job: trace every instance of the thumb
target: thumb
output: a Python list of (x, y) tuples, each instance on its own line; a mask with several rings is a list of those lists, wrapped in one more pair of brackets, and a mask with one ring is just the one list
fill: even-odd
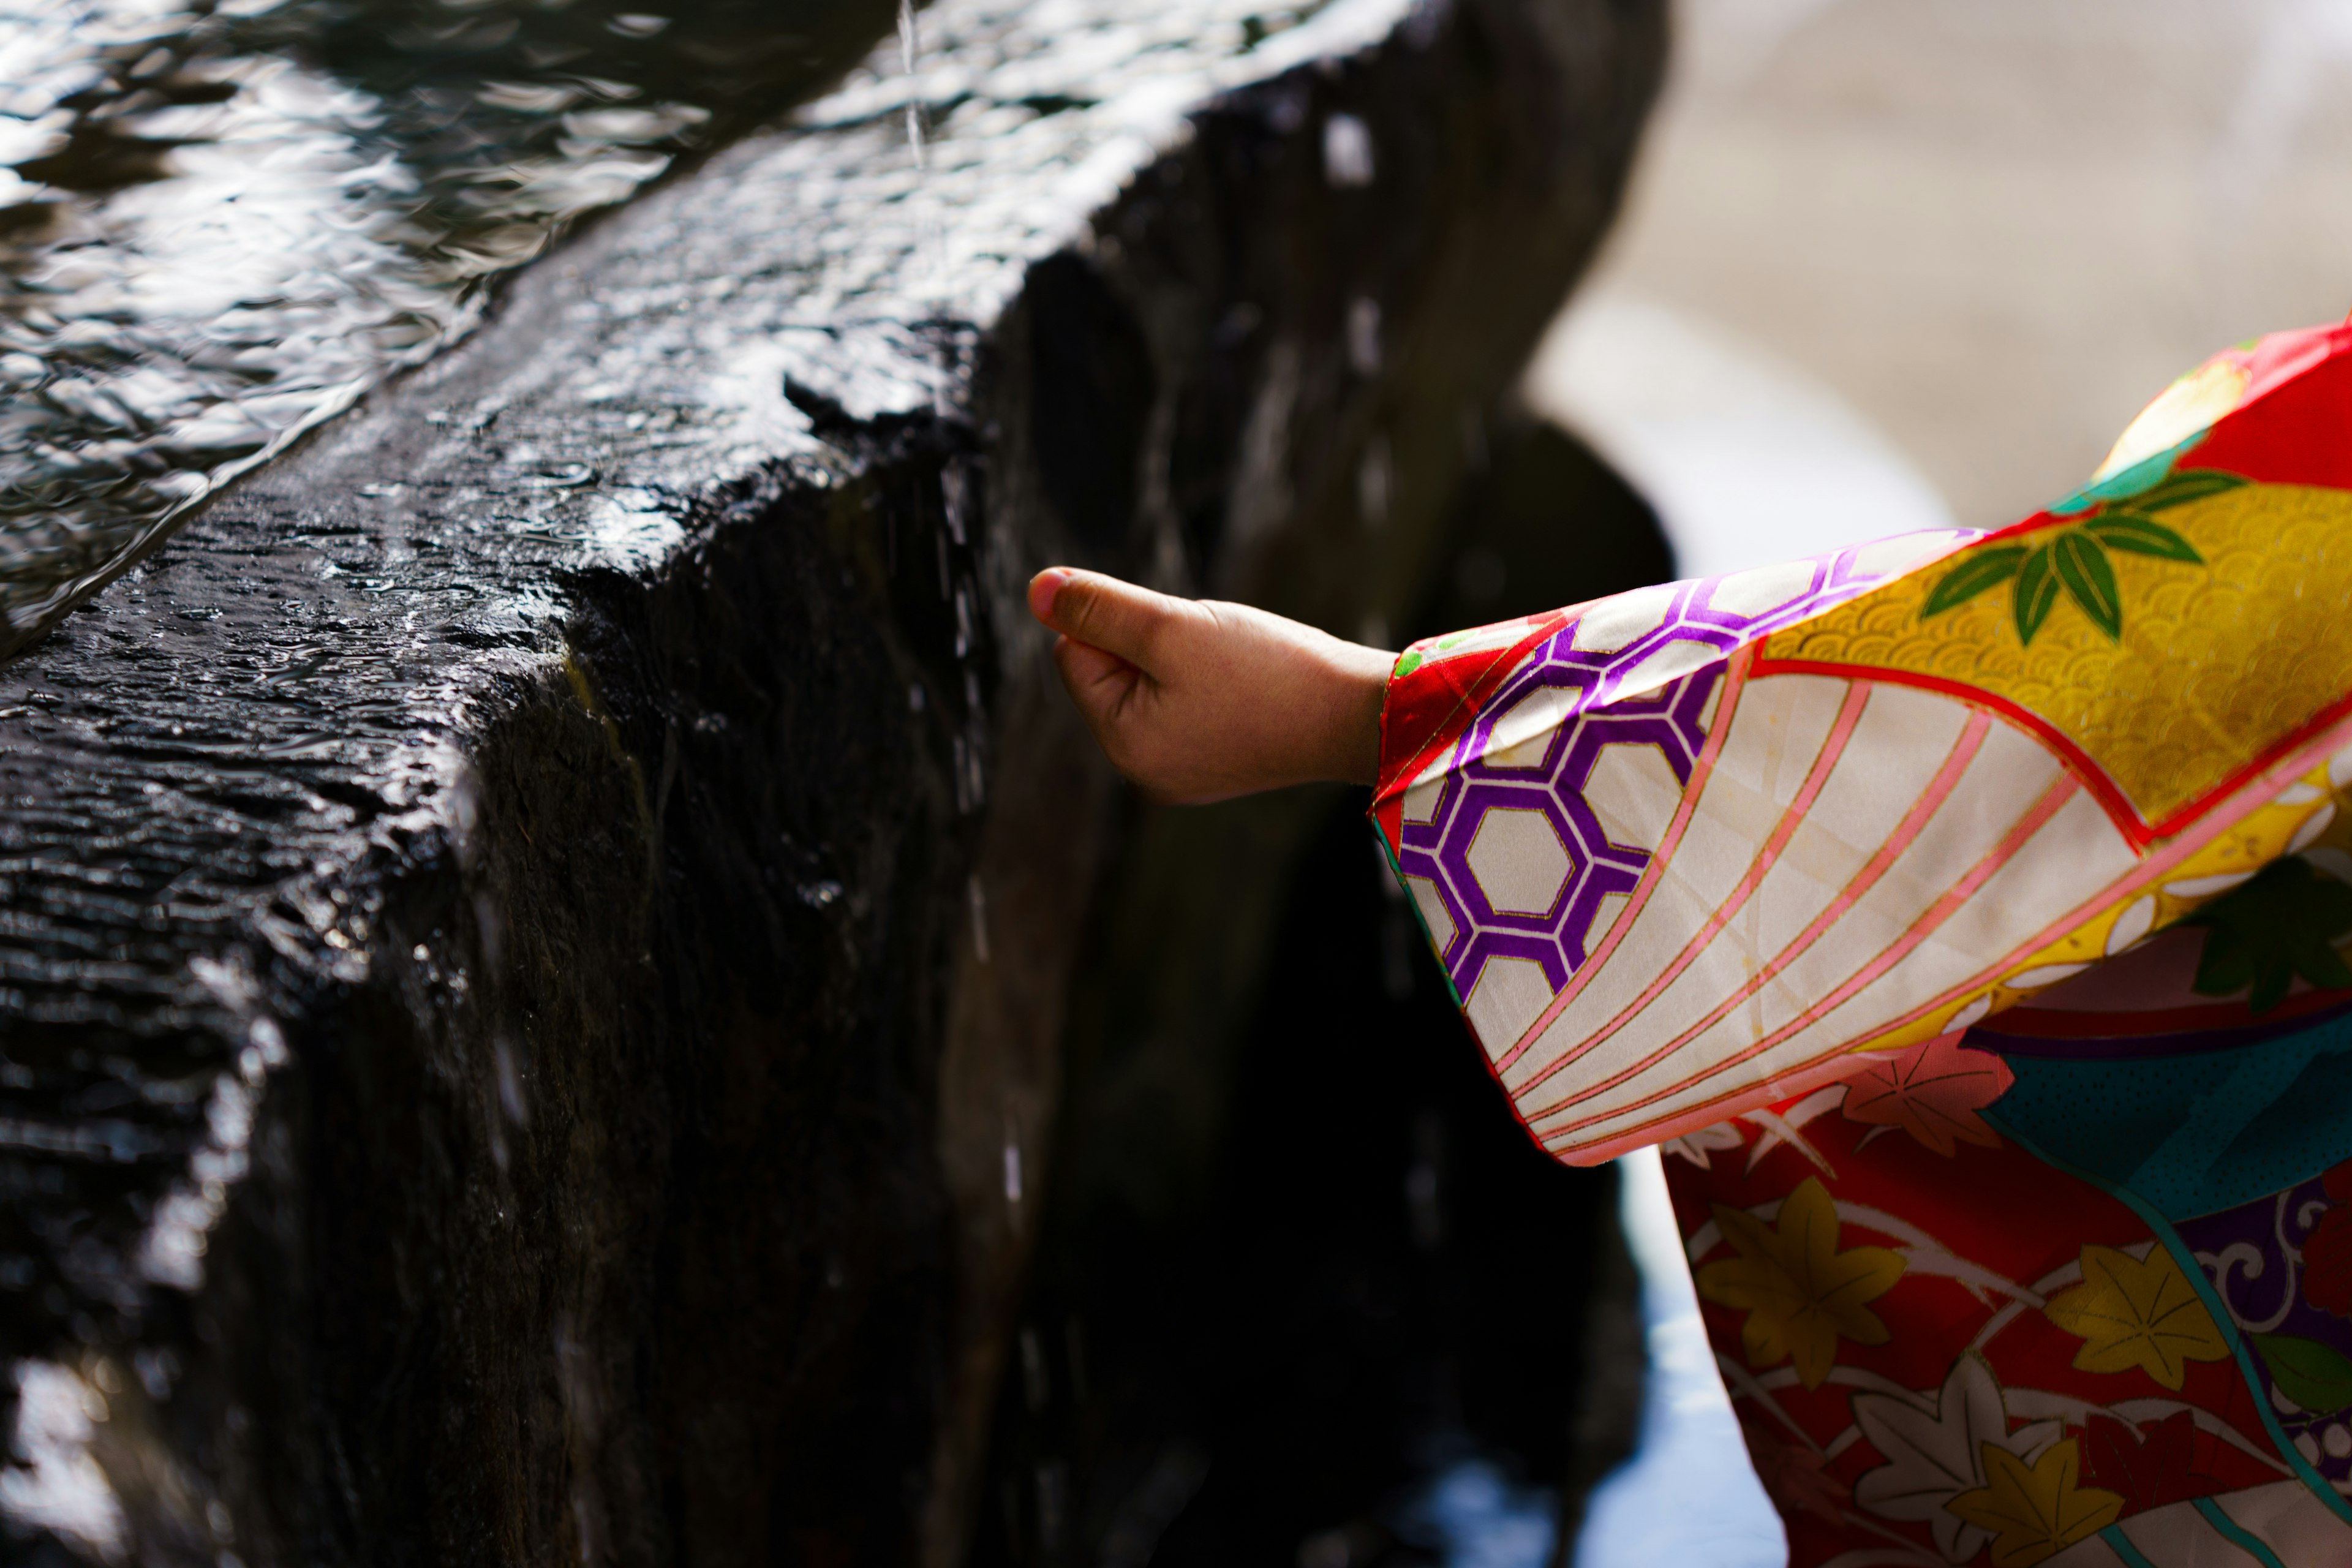
[(1044, 624), (1075, 642), (1099, 648), (1148, 672), (1153, 670), (1155, 649), (1181, 601), (1099, 574), (1055, 566), (1037, 574), (1029, 585), (1029, 602), (1034, 615)]

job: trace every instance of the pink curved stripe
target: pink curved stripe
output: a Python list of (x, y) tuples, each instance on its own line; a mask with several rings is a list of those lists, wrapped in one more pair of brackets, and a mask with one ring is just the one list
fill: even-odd
[[(1801, 786), (1725, 902), (1713, 911), (1684, 946), (1635, 998), (1627, 1003), (1607, 1024), (1565, 1052), (1515, 1092), (1521, 1096), (1572, 1064), (1642, 1011), (1679, 977), (1745, 904), (1774, 864), (1826, 784), (1869, 700), (1870, 682), (1851, 681), (1832, 725)], [(1536, 1028), (1539, 1030), (1558, 1016), (1566, 994), (1539, 1016)], [(1631, 910), (1621, 913), (1612, 933), (1630, 925)], [(1695, 803), (1698, 792), (1693, 787), (1685, 792), (1685, 803)], [(1521, 1044), (1532, 1044), (1533, 1029)], [(1660, 865), (1668, 858), (1661, 848)]]
[(1579, 1165), (1594, 1164), (1744, 1114), (1755, 1104), (1774, 1104), (1797, 1099), (1823, 1087), (1844, 1081), (1883, 1058), (1873, 1052), (1854, 1053), (1843, 1048), (1761, 1085), (1765, 1099), (1744, 1106), (1726, 1109), (1725, 1100), (1748, 1098), (1746, 1094), (1718, 1098), (1701, 1111), (1663, 1118), (1634, 1131), (1581, 1144), (1538, 1137), (1538, 1142), (1557, 1158)]
[[(1541, 1136), (1549, 1141), (1658, 1103), (1764, 1053), (1853, 998), (1916, 948), (1957, 910), (2084, 786), (2072, 773), (2062, 771), (2000, 841), (1974, 865), (1964, 878), (1935, 900), (1896, 941), (1812, 1008), (1756, 1043), (1672, 1085), (1655, 1090), (1639, 1100), (1562, 1125)], [(1709, 1105), (1749, 1092), (1746, 1089), (1728, 1091)]]
[[(2018, 944), (1997, 962), (1877, 1027), (1880, 1035), (1905, 1026), (1997, 978), (2021, 960), (2043, 950), (2100, 913), (2162, 879), (2318, 764), (2352, 744), (2352, 721), (2333, 726), (2250, 778), (2197, 826), (2153, 850), (2137, 867)], [(1728, 1092), (1591, 1142), (1579, 1144), (1567, 1138), (1568, 1128), (1539, 1139), (1551, 1152), (1578, 1163), (1594, 1163), (1738, 1114), (1740, 1102), (1765, 1103), (1845, 1077), (1851, 1069), (1835, 1060), (1852, 1050), (1843, 1041), (1766, 1083)]]
[[(1993, 721), (1990, 714), (1974, 709), (1945, 760), (1896, 826), (1819, 915), (1765, 965), (1695, 1024), (1638, 1061), (1606, 1079), (1580, 1089), (1577, 1095), (1525, 1113), (1530, 1122), (1556, 1114), (1581, 1097), (1604, 1091), (1648, 1069), (1714, 1026), (1789, 967), (1835, 924), (1883, 877), (1948, 799), (1981, 747)], [(1522, 1092), (1547, 1079), (1556, 1068), (1528, 1082)]]
[(2017, 944), (2009, 952), (1969, 980), (1953, 986), (1879, 1026), (1879, 1034), (1900, 1028), (1997, 978), (2024, 958), (2040, 952), (2101, 913), (2168, 876), (2184, 861), (2229, 831), (2317, 764), (2352, 743), (2352, 722), (2336, 728), (2250, 779), (2246, 786), (2221, 804), (2198, 832), (2183, 834), (2147, 856), (2139, 866)]
[(1695, 811), (1698, 796), (1721, 750), (1757, 645), (1748, 643), (1735, 650), (1727, 661), (1722, 689), (1716, 698), (1717, 718), (1695, 762), (1683, 797), (1651, 862), (1597, 950), (1570, 975), (1568, 983), (1534, 1023), (1493, 1066), (1497, 1078), (1508, 1069), (1605, 964), (1655, 889)]

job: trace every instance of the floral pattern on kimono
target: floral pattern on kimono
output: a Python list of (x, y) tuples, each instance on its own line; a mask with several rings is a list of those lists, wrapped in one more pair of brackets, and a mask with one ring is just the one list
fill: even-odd
[(2150, 405), (2086, 488), (2007, 530), (1882, 540), (1808, 561), (1652, 588), (1415, 645), (1391, 677), (1372, 819), (1475, 1037), (1530, 1136), (1576, 1163), (1660, 1142), (1707, 1330), (1796, 1564), (2352, 1563), (2352, 973), (2336, 946), (2352, 933), (2352, 327), (2282, 334), (2218, 355)]

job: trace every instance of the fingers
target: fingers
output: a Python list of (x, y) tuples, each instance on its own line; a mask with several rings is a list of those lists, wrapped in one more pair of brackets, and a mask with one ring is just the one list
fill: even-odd
[(1099, 728), (1116, 716), (1117, 710), (1142, 678), (1138, 668), (1104, 650), (1064, 637), (1057, 640), (1052, 652), (1066, 688), (1090, 722)]
[(1061, 636), (1051, 652), (1067, 693), (1098, 745), (1120, 771), (1132, 776), (1135, 700), (1145, 677), (1138, 668), (1099, 648)]
[(1041, 622), (1073, 640), (1108, 652), (1143, 670), (1152, 669), (1154, 651), (1161, 631), (1181, 610), (1182, 602), (1101, 574), (1056, 566), (1037, 574), (1029, 585), (1030, 608)]

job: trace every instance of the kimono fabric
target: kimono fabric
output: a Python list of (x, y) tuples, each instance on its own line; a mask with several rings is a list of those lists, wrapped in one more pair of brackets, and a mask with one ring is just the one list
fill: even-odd
[(1997, 1568), (2352, 1563), (2352, 973), (2336, 947), (2352, 931), (2352, 327), (2279, 334), (2221, 354), (2168, 388), (2129, 428), (2089, 486), (2007, 530), (1901, 536), (1785, 565), (1659, 586), (1413, 646), (1390, 678), (1372, 818), (1479, 1046), (1529, 1135), (1580, 1163), (1658, 1142), (1717, 1359), (1799, 1568), (1990, 1563)]

